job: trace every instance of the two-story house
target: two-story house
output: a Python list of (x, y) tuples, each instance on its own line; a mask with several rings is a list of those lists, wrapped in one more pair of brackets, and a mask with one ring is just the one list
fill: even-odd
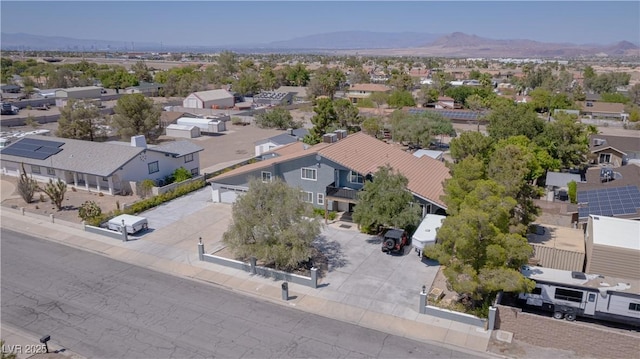
[(25, 137), (0, 150), (0, 165), (3, 174), (20, 177), (23, 166), (27, 174), (39, 182), (60, 179), (75, 188), (100, 192), (112, 195), (132, 192), (135, 183), (148, 179), (154, 180), (158, 185), (162, 185), (164, 178), (170, 175), (178, 168), (183, 167), (194, 175), (199, 175), (199, 153), (203, 148), (187, 140), (171, 142), (156, 146), (147, 146), (144, 136), (133, 136), (130, 145), (125, 144), (103, 143), (37, 135)]
[(213, 197), (214, 201), (231, 203), (243, 192), (247, 191), (250, 178), (257, 178), (268, 182), (277, 176), (293, 187), (299, 188), (305, 201), (325, 210), (352, 212), (354, 207), (358, 202), (358, 193), (363, 187), (366, 179), (373, 179), (379, 167), (388, 165), (405, 176), (408, 180), (407, 188), (422, 207), (424, 215), (430, 213), (444, 214), (446, 206), (440, 197), (444, 194), (443, 181), (451, 176), (444, 163), (427, 156), (417, 157), (400, 149), (361, 132), (349, 135), (343, 130), (339, 130), (334, 133), (324, 135), (323, 142), (312, 146), (297, 142), (282, 147), (270, 152), (274, 156), (261, 161), (243, 166), (215, 177), (212, 181)]
[(617, 167), (631, 163), (640, 164), (640, 138), (632, 136), (614, 136), (597, 134), (590, 137), (590, 148), (592, 159), (592, 163), (602, 166), (608, 166)]
[(355, 104), (364, 99), (370, 97), (372, 93), (379, 92), (387, 93), (391, 91), (391, 88), (385, 85), (381, 84), (352, 84), (349, 89), (347, 93), (347, 97), (351, 102)]

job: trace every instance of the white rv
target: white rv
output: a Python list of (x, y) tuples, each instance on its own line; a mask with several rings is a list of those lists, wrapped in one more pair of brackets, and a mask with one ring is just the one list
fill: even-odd
[(421, 255), (425, 247), (435, 245), (436, 241), (437, 230), (441, 227), (446, 216), (431, 214), (427, 214), (422, 221), (412, 236), (411, 241), (412, 245), (419, 255)]
[(617, 279), (594, 274), (590, 274), (539, 267), (525, 266), (521, 271), (524, 276), (536, 282), (536, 286), (532, 293), (520, 294), (519, 299), (526, 301), (527, 305), (538, 307), (544, 310), (553, 312), (553, 317), (557, 319), (575, 320), (577, 316), (580, 316), (640, 326), (640, 281), (636, 280)]
[(148, 222), (146, 218), (125, 214), (117, 216), (108, 221), (108, 229), (117, 231), (122, 233), (125, 228), (128, 234), (133, 234), (137, 232), (148, 228)]

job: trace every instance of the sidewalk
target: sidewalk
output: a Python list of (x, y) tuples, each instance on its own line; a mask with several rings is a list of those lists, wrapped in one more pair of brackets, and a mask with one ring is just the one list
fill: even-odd
[(486, 352), (491, 332), (473, 326), (418, 313), (418, 301), (415, 308), (407, 308), (396, 316), (339, 302), (341, 298), (323, 298), (316, 289), (290, 284), (289, 294), (292, 299), (286, 302), (281, 299), (280, 283), (269, 278), (253, 276), (246, 272), (199, 261), (195, 242), (187, 247), (185, 243), (175, 248), (159, 241), (147, 241), (143, 239), (124, 243), (120, 241), (56, 223), (51, 223), (49, 218), (28, 214), (24, 216), (17, 210), (1, 208), (1, 224), (3, 228), (21, 232), (110, 257), (114, 259), (173, 275), (214, 284), (281, 305), (289, 306), (311, 313), (419, 341), (449, 346), (453, 349), (465, 351), (476, 355), (483, 354), (490, 358), (495, 355)]

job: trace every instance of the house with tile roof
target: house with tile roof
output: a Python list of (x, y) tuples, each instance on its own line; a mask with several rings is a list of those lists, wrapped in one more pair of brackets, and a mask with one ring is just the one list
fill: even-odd
[(155, 146), (147, 146), (143, 136), (134, 136), (130, 143), (104, 143), (46, 136), (35, 135), (25, 137), (0, 150), (0, 167), (3, 174), (19, 177), (23, 165), (27, 174), (39, 182), (47, 183), (51, 179), (59, 179), (80, 190), (95, 191), (113, 195), (124, 193), (131, 193), (135, 183), (148, 179), (154, 180), (157, 185), (163, 185), (164, 179), (182, 166), (194, 175), (200, 175), (199, 153), (203, 148), (187, 140), (169, 142)]
[(214, 193), (214, 201), (232, 203), (238, 195), (247, 190), (250, 178), (257, 178), (263, 181), (270, 181), (275, 177), (279, 177), (292, 187), (297, 187), (302, 191), (304, 200), (319, 208), (337, 211), (352, 212), (358, 201), (358, 193), (363, 187), (365, 180), (374, 178), (378, 168), (387, 165), (403, 174), (408, 180), (407, 188), (423, 209), (423, 215), (430, 213), (443, 214), (447, 207), (440, 198), (444, 194), (443, 181), (451, 176), (444, 163), (427, 156), (418, 157), (361, 132), (346, 136), (345, 132), (337, 131), (323, 136), (323, 142), (312, 146), (297, 141), (268, 153), (271, 157), (265, 156), (263, 160), (240, 167), (215, 177), (211, 180)]

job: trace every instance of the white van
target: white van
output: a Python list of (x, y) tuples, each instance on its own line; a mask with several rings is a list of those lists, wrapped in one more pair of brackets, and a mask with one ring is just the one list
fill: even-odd
[(437, 230), (441, 227), (442, 223), (446, 217), (446, 216), (431, 214), (427, 214), (422, 221), (414, 233), (412, 237), (412, 245), (417, 253), (421, 256), (423, 251), (425, 247), (435, 245), (436, 241)]
[(141, 230), (146, 230), (148, 227), (148, 222), (146, 218), (126, 214), (122, 214), (108, 221), (108, 229), (120, 232), (122, 233), (125, 227), (128, 234), (133, 234)]

